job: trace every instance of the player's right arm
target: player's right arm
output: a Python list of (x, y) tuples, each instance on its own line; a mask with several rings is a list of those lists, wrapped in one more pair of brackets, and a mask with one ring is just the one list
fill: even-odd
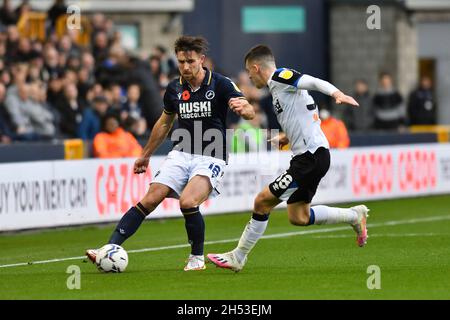
[(169, 133), (172, 127), (176, 117), (176, 113), (169, 113), (163, 112), (159, 119), (155, 124), (151, 132), (149, 139), (142, 152), (141, 157), (136, 160), (134, 166), (134, 173), (140, 174), (145, 172), (149, 163), (149, 159), (154, 152), (161, 144), (165, 140)]
[(354, 106), (359, 106), (355, 99), (350, 96), (346, 95), (329, 82), (311, 76), (306, 74), (302, 74), (297, 82), (297, 88), (301, 89), (317, 91), (321, 92), (334, 98), (336, 103), (339, 104), (345, 103)]
[(337, 104), (345, 103), (354, 106), (360, 106), (352, 97), (346, 95), (330, 83), (324, 80), (305, 74), (299, 72), (291, 69), (284, 68), (280, 68), (275, 71), (273, 77), (272, 75), (272, 80), (292, 86), (293, 86), (299, 89), (317, 91), (330, 96), (334, 98)]

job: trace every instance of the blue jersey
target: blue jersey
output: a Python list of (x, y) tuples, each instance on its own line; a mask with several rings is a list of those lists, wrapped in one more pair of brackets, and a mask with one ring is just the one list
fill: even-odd
[[(244, 97), (238, 87), (228, 78), (220, 74), (211, 71), (205, 68), (205, 77), (201, 85), (197, 90), (193, 91), (189, 84), (181, 77), (170, 82), (164, 96), (164, 113), (171, 114), (177, 113), (178, 117), (179, 127), (177, 130), (182, 129), (189, 133), (190, 137), (189, 141), (184, 141), (185, 137), (180, 137), (180, 130), (171, 136), (174, 143), (174, 150), (178, 150), (194, 154), (201, 154), (216, 157), (225, 160), (227, 156), (226, 147), (226, 121), (228, 109), (228, 102), (231, 98)], [(220, 150), (211, 147), (220, 145)], [(220, 142), (215, 140), (220, 138)]]

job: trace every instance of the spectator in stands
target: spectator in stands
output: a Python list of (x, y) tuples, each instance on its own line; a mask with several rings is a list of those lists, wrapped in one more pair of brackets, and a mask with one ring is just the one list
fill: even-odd
[(111, 95), (111, 99), (110, 103), (111, 109), (119, 113), (123, 106), (127, 101), (127, 97), (123, 94), (121, 86), (118, 84), (111, 84), (109, 88), (110, 93)]
[(374, 97), (373, 102), (375, 121), (374, 125), (376, 129), (397, 130), (406, 123), (406, 112), (402, 97), (398, 91), (394, 88), (392, 78), (387, 72), (380, 75), (379, 88)]
[(160, 45), (159, 45), (153, 48), (153, 55), (158, 58), (159, 58), (161, 67), (161, 72), (166, 75), (170, 80), (173, 76), (177, 76), (178, 74), (177, 62), (174, 58), (170, 56), (166, 48)]
[(149, 58), (149, 63), (151, 72), (156, 82), (157, 80), (158, 84), (160, 81), (160, 77), (162, 74), (161, 63), (160, 58), (154, 55), (151, 55)]
[(63, 68), (60, 67), (59, 62), (59, 54), (57, 50), (52, 46), (48, 46), (44, 51), (44, 80), (47, 81), (51, 78), (58, 77), (63, 74)]
[(95, 74), (97, 81), (101, 84), (106, 87), (114, 83), (124, 84), (126, 85), (130, 77), (128, 73), (128, 58), (125, 53), (124, 49), (118, 46), (110, 48), (107, 58), (99, 65)]
[(126, 68), (128, 76), (127, 83), (138, 83), (141, 88), (141, 97), (140, 99), (143, 117), (147, 120), (147, 128), (151, 129), (159, 118), (162, 112), (162, 98), (161, 98), (158, 85), (151, 74), (148, 63), (140, 59), (131, 56), (126, 63)]
[(4, 25), (8, 26), (9, 25), (15, 25), (17, 22), (17, 16), (15, 12), (12, 7), (11, 2), (10, 0), (4, 0), (2, 8), (0, 10), (0, 22)]
[[(106, 17), (101, 13), (95, 13), (92, 17), (91, 19), (91, 23), (93, 31), (93, 36), (95, 36), (96, 33), (101, 31), (105, 31), (105, 27)], [(92, 38), (92, 42), (94, 41), (94, 37)]]
[(50, 31), (46, 34), (50, 34), (53, 30), (55, 30), (56, 23), (59, 17), (64, 15), (67, 14), (67, 7), (65, 3), (65, 0), (55, 0), (53, 5), (50, 8), (47, 13), (48, 25), (48, 31)]
[(358, 103), (359, 103), (359, 107), (355, 108), (346, 108), (344, 111), (344, 116), (345, 122), (347, 126), (350, 131), (365, 132), (369, 131), (373, 126), (373, 122), (374, 114), (373, 116), (372, 98), (369, 92), (368, 85), (366, 81), (362, 79), (357, 79), (354, 84), (354, 91), (353, 96)]
[(4, 143), (3, 144), (11, 142), (14, 135), (12, 126), (10, 118), (5, 105), (6, 90), (5, 86), (1, 83), (0, 84), (0, 143)]
[(94, 76), (95, 64), (95, 60), (93, 56), (90, 52), (86, 51), (83, 51), (81, 55), (81, 65), (88, 70), (90, 78), (93, 78)]
[(93, 108), (87, 108), (83, 111), (83, 115), (82, 120), (78, 127), (77, 134), (78, 137), (84, 140), (92, 140), (96, 134), (100, 132), (101, 128), (101, 120), (106, 114), (110, 113), (116, 115), (116, 113), (111, 112), (107, 99), (103, 96), (95, 96), (92, 102)]
[(136, 139), (141, 140), (146, 140), (148, 139), (147, 132), (146, 128), (147, 128), (146, 122), (141, 119), (137, 119), (132, 117), (127, 117), (123, 123), (123, 125), (124, 129), (132, 134)]
[(60, 53), (64, 53), (68, 58), (72, 57), (76, 57), (79, 58), (81, 54), (81, 50), (79, 46), (75, 43), (72, 42), (72, 40), (69, 35), (65, 34), (67, 35), (62, 36), (58, 43), (58, 49)]
[(56, 109), (56, 105), (62, 100), (64, 99), (63, 84), (63, 82), (61, 78), (55, 77), (53, 77), (49, 79), (48, 83), (47, 92), (46, 97), (47, 95), (47, 101), (50, 105), (51, 107)]
[[(35, 78), (37, 79), (44, 82), (44, 60), (42, 54), (42, 49), (32, 48), (31, 52), (30, 53), (29, 60), (30, 70), (32, 69), (36, 71)], [(33, 43), (32, 46), (33, 47)]]
[(78, 91), (75, 83), (67, 83), (64, 87), (64, 96), (62, 100), (57, 101), (55, 107), (58, 111), (61, 119), (60, 124), (60, 131), (64, 138), (73, 138), (77, 136), (77, 129), (82, 120), (82, 116), (84, 107), (81, 103), (78, 97)]
[[(4, 118), (3, 119), (3, 114), (0, 113), (0, 144), (8, 144), (12, 142), (11, 135), (11, 134), (6, 124), (5, 124), (6, 122)], [(0, 108), (2, 107), (0, 104)]]
[(30, 39), (26, 38), (20, 38), (18, 44), (18, 46), (15, 59), (14, 60), (18, 62), (29, 62), (31, 59), (32, 55), (31, 51), (32, 51)]
[(128, 116), (131, 116), (135, 118), (141, 118), (142, 114), (142, 112), (141, 107), (139, 103), (140, 93), (140, 88), (138, 84), (131, 84), (128, 86), (127, 93), (127, 98), (126, 102), (122, 105), (121, 112), (121, 121), (125, 120)]
[(430, 77), (425, 76), (421, 78), (419, 87), (410, 93), (408, 107), (409, 125), (435, 125), (437, 121), (436, 120), (436, 103), (433, 92), (433, 85), (432, 81)]
[(108, 47), (108, 40), (107, 35), (104, 31), (101, 31), (97, 32), (94, 39), (93, 50), (93, 55), (97, 64), (99, 64), (103, 63), (103, 61), (107, 59), (108, 55), (109, 48)]
[(111, 158), (134, 157), (141, 156), (142, 148), (138, 142), (131, 133), (127, 132), (119, 126), (119, 120), (117, 116), (112, 114), (108, 114), (103, 118), (102, 125), (102, 131), (96, 135), (93, 141), (93, 152), (95, 157), (100, 158)]
[(7, 29), (6, 53), (5, 58), (8, 63), (15, 62), (18, 50), (19, 44), (19, 38), (20, 40), (19, 32), (16, 26), (14, 25), (9, 25)]
[(81, 67), (81, 61), (79, 56), (70, 54), (67, 58), (66, 68), (70, 70), (78, 73), (80, 71)]
[(46, 102), (46, 97), (45, 90), (38, 81), (29, 84), (29, 103), (27, 113), (29, 114), (33, 128), (33, 130), (39, 137), (44, 139), (48, 139), (52, 138), (55, 134), (56, 130), (55, 125), (55, 118), (53, 114), (50, 110)]
[(9, 86), (11, 83), (11, 74), (9, 68), (5, 68), (4, 70), (1, 70), (0, 77), (0, 82), (6, 86)]
[(109, 40), (110, 38), (111, 42), (111, 46), (113, 46), (116, 44), (121, 44), (120, 41), (120, 32), (119, 35), (116, 31), (113, 20), (110, 18), (105, 17), (105, 19), (103, 25), (103, 29), (105, 32)]
[(350, 141), (346, 127), (344, 122), (332, 116), (330, 110), (323, 105), (320, 109), (321, 128), (327, 138), (331, 148), (348, 148), (350, 144)]
[(6, 96), (5, 105), (7, 111), (10, 117), (15, 130), (16, 137), (23, 137), (24, 140), (36, 140), (38, 136), (36, 136), (28, 113), (29, 105), (29, 87), (23, 82), (15, 84), (8, 88)]
[(121, 112), (121, 118), (122, 122), (126, 121), (129, 117), (135, 119), (137, 123), (133, 124), (133, 128), (132, 133), (136, 136), (143, 137), (147, 129), (147, 124), (146, 120), (143, 116), (142, 110), (141, 106), (139, 102), (140, 96), (140, 88), (138, 84), (132, 84), (128, 86), (127, 94), (127, 98), (126, 102), (122, 105)]

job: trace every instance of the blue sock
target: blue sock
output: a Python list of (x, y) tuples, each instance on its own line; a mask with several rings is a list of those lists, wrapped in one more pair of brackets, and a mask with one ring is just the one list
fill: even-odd
[(313, 209), (311, 207), (310, 209), (310, 217), (308, 225), (313, 225), (315, 222), (315, 214)]
[(185, 225), (188, 236), (189, 243), (191, 244), (191, 255), (203, 255), (204, 243), (205, 228), (205, 224), (202, 216), (199, 210), (199, 206), (194, 208), (186, 209), (181, 209), (185, 219)]
[(116, 228), (112, 234), (108, 243), (111, 244), (115, 244), (120, 245), (127, 239), (135, 233), (145, 218), (150, 212), (146, 209), (145, 209), (141, 203), (138, 203), (135, 207), (131, 207), (125, 214), (119, 222)]

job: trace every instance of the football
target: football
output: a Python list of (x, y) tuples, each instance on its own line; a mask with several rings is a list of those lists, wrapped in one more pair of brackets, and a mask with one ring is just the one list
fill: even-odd
[(115, 272), (117, 273), (124, 272), (128, 264), (128, 255), (126, 251), (121, 246), (113, 244), (107, 244), (99, 249), (98, 253), (96, 257), (96, 263), (99, 270), (103, 272)]

